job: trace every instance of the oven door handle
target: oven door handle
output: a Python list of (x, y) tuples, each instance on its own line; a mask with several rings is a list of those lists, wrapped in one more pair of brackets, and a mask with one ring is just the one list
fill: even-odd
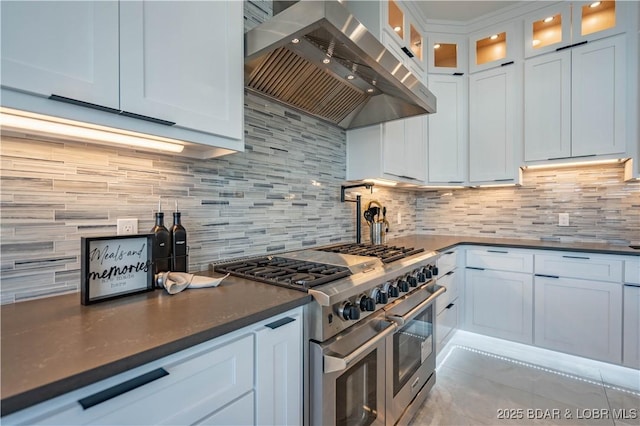
[(404, 315), (390, 315), (386, 316), (386, 319), (393, 322), (397, 324), (398, 327), (402, 327), (416, 316), (429, 304), (437, 297), (444, 293), (446, 291), (446, 287), (442, 286), (439, 288), (425, 300)]
[(396, 329), (395, 323), (388, 323), (387, 327), (374, 337), (350, 353), (343, 357), (339, 357), (326, 354), (323, 357), (323, 369), (324, 373), (333, 373), (333, 372), (346, 370), (364, 354), (388, 336), (394, 333)]

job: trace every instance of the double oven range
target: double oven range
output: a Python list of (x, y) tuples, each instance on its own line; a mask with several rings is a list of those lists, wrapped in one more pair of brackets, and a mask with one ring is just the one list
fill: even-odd
[(393, 425), (409, 421), (435, 382), (435, 298), (446, 290), (435, 283), (437, 253), (410, 248), (381, 245), (343, 244), (316, 249), (296, 251), (278, 255), (245, 259), (217, 265), (215, 270), (247, 278), (310, 292), (315, 301), (305, 306), (306, 338), (305, 422), (312, 425)]

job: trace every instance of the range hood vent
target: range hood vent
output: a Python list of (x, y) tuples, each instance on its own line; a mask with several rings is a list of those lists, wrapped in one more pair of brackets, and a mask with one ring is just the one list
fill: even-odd
[(325, 1), (303, 0), (293, 5), (245, 34), (245, 85), (250, 90), (346, 129), (356, 128), (412, 116), (436, 112), (436, 97), (358, 21), (337, 1)]

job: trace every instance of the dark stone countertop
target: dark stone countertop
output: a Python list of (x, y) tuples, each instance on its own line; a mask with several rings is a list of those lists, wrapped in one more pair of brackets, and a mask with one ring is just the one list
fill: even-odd
[[(2, 306), (0, 310), (1, 328), (1, 408), (4, 415), (60, 395), (214, 338), (310, 302), (312, 298), (306, 293), (229, 276), (219, 287), (188, 290), (172, 296), (159, 290), (87, 306), (81, 305), (78, 293)], [(458, 245), (479, 245), (640, 256), (640, 251), (628, 247), (593, 243), (566, 243), (536, 240), (436, 235), (417, 235), (388, 240), (388, 244), (422, 248), (432, 251), (444, 251)]]
[(428, 251), (444, 251), (459, 245), (473, 245), (507, 247), (516, 248), (550, 250), (580, 252), (589, 252), (601, 254), (606, 254), (640, 256), (640, 250), (636, 250), (627, 246), (598, 243), (562, 242), (528, 239), (521, 239), (485, 237), (455, 236), (441, 235), (415, 235), (407, 237), (393, 238), (388, 240), (387, 244), (402, 246), (423, 248)]
[(125, 297), (87, 306), (81, 305), (79, 293), (5, 305), (0, 308), (1, 332), (0, 340), (1, 356), (1, 412), (5, 415), (128, 370), (303, 305), (312, 300), (308, 293), (236, 278), (229, 276), (217, 288), (188, 289), (173, 296), (159, 290)]

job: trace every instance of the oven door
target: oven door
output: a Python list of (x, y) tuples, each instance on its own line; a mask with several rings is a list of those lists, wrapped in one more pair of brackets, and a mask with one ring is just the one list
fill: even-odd
[(310, 342), (310, 425), (358, 426), (373, 425), (385, 425), (385, 396), (386, 341), (388, 336), (392, 335), (396, 327), (394, 323), (385, 321), (383, 315), (362, 322), (324, 343)]
[[(434, 332), (435, 306), (434, 302), (436, 297), (443, 293), (446, 289), (440, 286), (430, 286), (418, 290), (392, 306), (388, 312), (386, 318), (396, 323), (398, 328), (388, 341), (387, 348), (387, 424), (395, 424), (413, 402), (419, 392), (425, 388), (425, 384), (430, 383), (429, 389), (435, 382), (435, 341)], [(422, 393), (425, 398), (429, 388)]]

